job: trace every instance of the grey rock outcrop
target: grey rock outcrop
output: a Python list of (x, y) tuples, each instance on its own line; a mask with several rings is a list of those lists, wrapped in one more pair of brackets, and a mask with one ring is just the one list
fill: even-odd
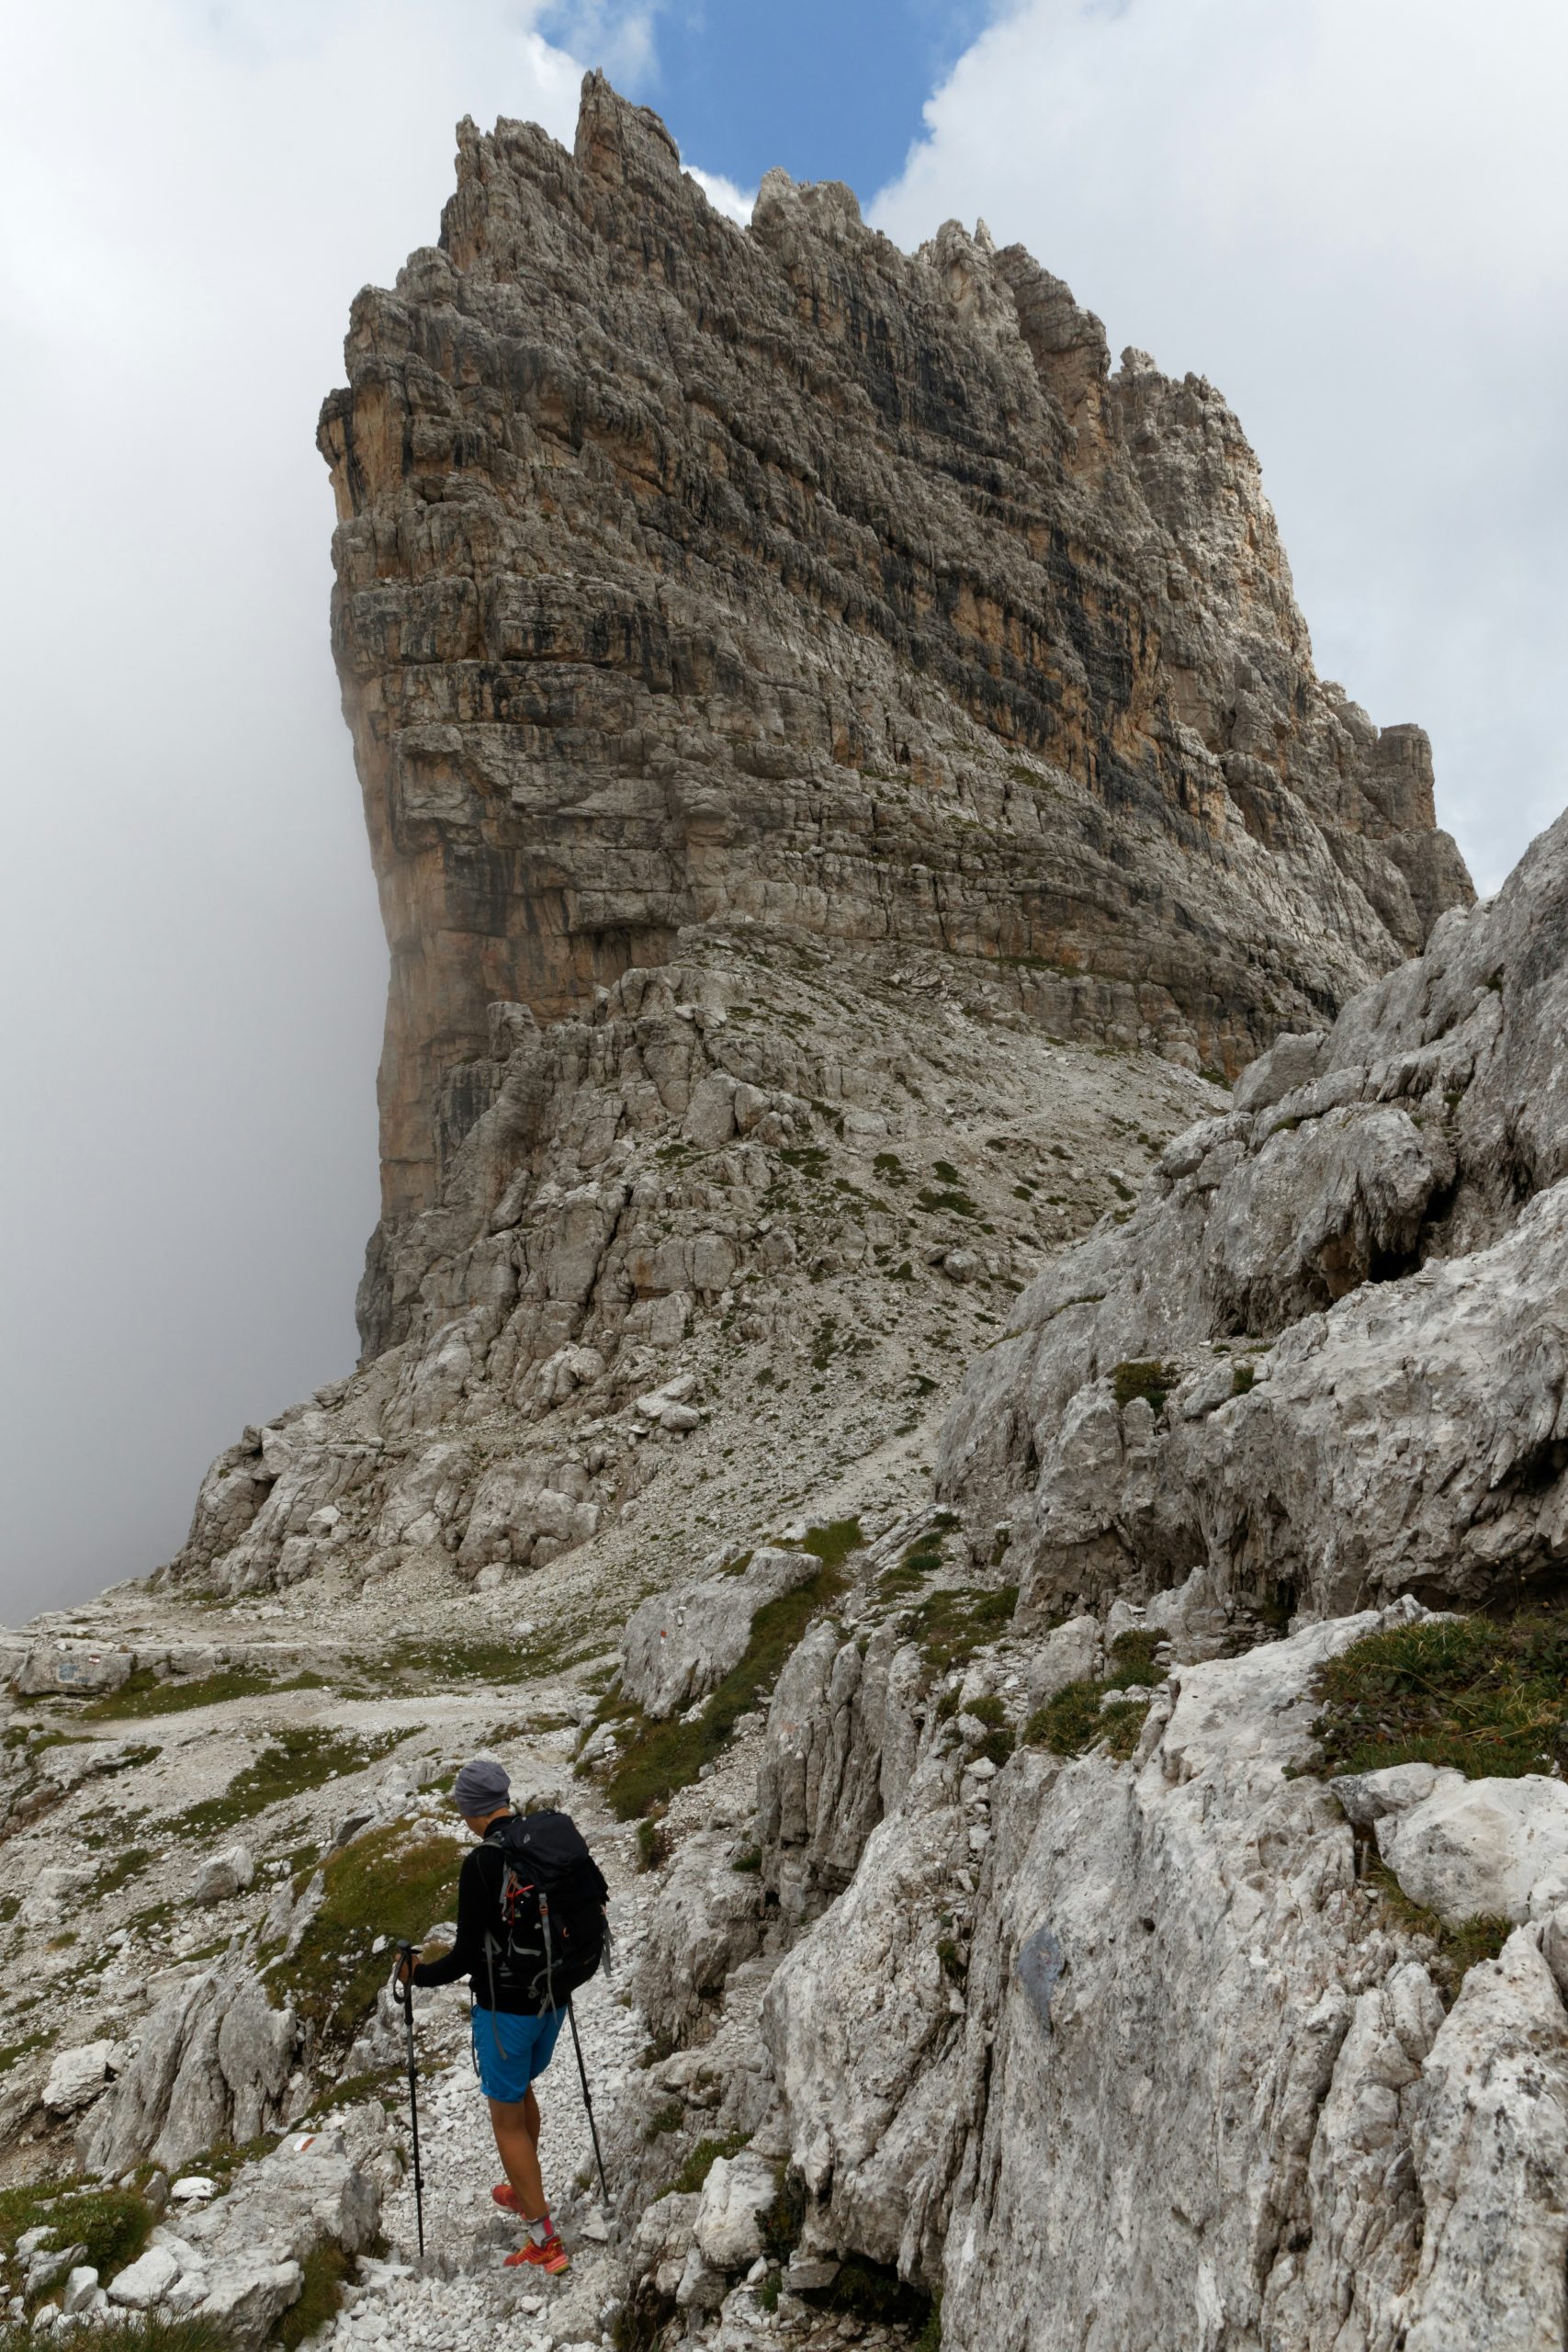
[[(1159, 1047), (1198, 1064), (1239, 1068), (1285, 1019), (1320, 1020), (1359, 983), (1411, 951), (1470, 888), (1451, 842), (1434, 830), (1429, 750), (1418, 728), (1376, 729), (1337, 686), (1319, 681), (1254, 457), (1222, 397), (1196, 376), (1177, 384), (1132, 350), (1113, 375), (1100, 324), (1025, 253), (948, 224), (914, 257), (866, 229), (847, 189), (766, 176), (748, 231), (713, 211), (660, 123), (590, 75), (571, 154), (533, 125), (459, 126), (457, 187), (436, 246), (412, 254), (395, 288), (359, 295), (344, 350), (349, 384), (326, 401), (318, 435), (338, 502), (333, 636), (394, 960), (381, 1081), (384, 1220), (362, 1304), (370, 1351), (403, 1335), (393, 1263), (412, 1223), (437, 1206), (450, 1154), (497, 1094), (496, 1000), (551, 1021), (581, 1012), (629, 967), (670, 960), (694, 928), (743, 920), (894, 968), (927, 952), (990, 976), (1031, 1022), (1063, 1036)], [(225, 1472), (224, 1510), (243, 1504), (244, 1461)]]
[[(228, 2193), (182, 2215), (178, 2230), (160, 2226), (142, 2255), (108, 2281), (108, 2301), (125, 2309), (203, 2321), (242, 2352), (255, 2352), (302, 2290), (305, 2262), (321, 2245), (333, 2243), (350, 2256), (368, 2247), (376, 2237), (382, 2199), (374, 2167), (351, 2152), (342, 2132), (306, 2132), (284, 2141), (266, 2156), (243, 2165)], [(385, 2123), (377, 2114), (377, 2137), (384, 2137)]]
[(650, 1598), (633, 1612), (622, 1643), (622, 1685), (625, 1692), (654, 1720), (668, 1717), (709, 1693), (744, 1654), (758, 1609), (808, 1582), (820, 1572), (820, 1561), (807, 1551), (761, 1546), (738, 1572), (708, 1577)]
[(1559, 1317), (1568, 1251), (1568, 818), (1540, 836), (1494, 902), (1442, 919), (1425, 955), (1356, 999), (1325, 1034), (1285, 1038), (1246, 1074), (1232, 1111), (1171, 1143), (1130, 1220), (1065, 1254), (1019, 1303), (1010, 1337), (974, 1368), (942, 1439), (941, 1487), (978, 1525), (1010, 1524), (1010, 1566), (1037, 1612), (1080, 1597), (1145, 1593), (1202, 1567), (1220, 1599), (1331, 1612), (1402, 1591), (1467, 1604), (1551, 1577), (1568, 1554), (1568, 1353)]
[(86, 2168), (111, 2177), (148, 2158), (175, 2173), (201, 2152), (227, 2140), (244, 2146), (281, 2112), (298, 2040), (293, 2013), (273, 2010), (246, 1955), (241, 1952), (206, 1971), (191, 1971), (156, 2003), (141, 2030), (136, 2052), (82, 2126), (79, 2152)]
[[(1322, 1781), (1283, 1772), (1310, 1750), (1316, 1666), (1384, 1621), (1371, 1614), (1320, 1624), (1239, 1657), (1173, 1667), (1170, 1690), (1154, 1695), (1133, 1765), (1023, 1753), (981, 1781), (955, 1748), (911, 1723), (919, 1761), (870, 1834), (850, 1885), (774, 1971), (762, 2008), (790, 2163), (808, 2191), (807, 2245), (869, 2256), (942, 2290), (944, 2341), (1028, 2352), (1111, 2326), (1107, 2341), (1258, 2345), (1314, 2352), (1337, 2342), (1558, 2346), (1562, 2341), (1568, 2016), (1552, 1974), (1552, 1920), (1518, 1928), (1498, 1961), (1472, 1967), (1448, 2015), (1424, 1960), (1357, 1880), (1351, 1826)], [(1544, 1849), (1533, 1857), (1535, 1913), (1551, 1897), (1556, 1870)], [(1117, 2246), (1115, 2286), (1108, 2297), (1103, 2249)]]

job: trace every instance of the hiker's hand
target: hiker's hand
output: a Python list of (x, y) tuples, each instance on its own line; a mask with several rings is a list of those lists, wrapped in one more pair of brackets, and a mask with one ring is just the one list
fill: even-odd
[(396, 1980), (406, 1987), (412, 1986), (412, 1980), (413, 1956), (411, 1951), (401, 1951), (398, 1956), (395, 1971)]

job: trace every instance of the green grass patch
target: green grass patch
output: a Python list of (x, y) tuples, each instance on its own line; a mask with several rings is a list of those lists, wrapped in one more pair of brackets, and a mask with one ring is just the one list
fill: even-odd
[(967, 1664), (977, 1649), (998, 1638), (1013, 1616), (1020, 1590), (1016, 1584), (991, 1590), (971, 1588), (952, 1588), (933, 1593), (912, 1611), (911, 1631), (919, 1645), (929, 1683)]
[(1235, 1366), (1233, 1370), (1230, 1394), (1233, 1398), (1249, 1394), (1256, 1385), (1256, 1369), (1251, 1363), (1243, 1363)]
[(1118, 1636), (1111, 1646), (1110, 1670), (1103, 1678), (1077, 1679), (1066, 1685), (1031, 1716), (1023, 1733), (1026, 1743), (1066, 1756), (1077, 1756), (1102, 1741), (1118, 1760), (1128, 1760), (1137, 1744), (1147, 1702), (1130, 1701), (1102, 1713), (1100, 1703), (1108, 1690), (1151, 1689), (1165, 1679), (1165, 1669), (1156, 1662), (1155, 1652), (1159, 1637), (1150, 1631), (1130, 1630)]
[(916, 1195), (918, 1207), (929, 1214), (952, 1214), (966, 1218), (976, 1218), (979, 1213), (976, 1204), (968, 1195), (961, 1191), (949, 1187), (942, 1189), (923, 1188)]
[(340, 2051), (350, 2045), (371, 2012), (394, 1963), (393, 1951), (371, 1951), (376, 1937), (418, 1941), (434, 1920), (455, 1914), (457, 1880), (463, 1851), (451, 1838), (418, 1835), (405, 1823), (394, 1822), (367, 1833), (325, 1861), (323, 1899), (292, 1958), (276, 1963), (265, 1981), (276, 2006), (291, 2003), (300, 2018), (315, 2029), (322, 2051)]
[(759, 2233), (763, 2253), (769, 2259), (784, 2266), (798, 2245), (803, 2233), (807, 2201), (803, 2178), (790, 2167), (787, 2160), (781, 2160), (774, 2168), (775, 2195), (773, 2202), (759, 2218)]
[(152, 2210), (136, 2190), (115, 2188), (89, 2188), (68, 2183), (43, 2183), (0, 2191), (0, 2247), (7, 2262), (15, 2262), (17, 2239), (36, 2227), (47, 2225), (52, 2233), (48, 2244), (56, 2250), (79, 2243), (86, 2249), (81, 2260), (96, 2267), (105, 2281), (139, 2256), (147, 2243), (155, 2220)]
[(750, 1711), (773, 1680), (816, 1614), (826, 1609), (846, 1589), (840, 1561), (860, 1541), (858, 1521), (810, 1532), (804, 1548), (816, 1552), (824, 1564), (807, 1585), (767, 1602), (754, 1613), (747, 1651), (716, 1689), (696, 1722), (649, 1722), (637, 1710), (624, 1718), (627, 1735), (604, 1784), (606, 1800), (619, 1820), (648, 1815), (697, 1778), (703, 1764), (717, 1758), (728, 1742), (738, 1718)]
[(297, 2348), (335, 2316), (342, 2305), (344, 2289), (354, 2260), (335, 2241), (327, 2238), (304, 2257), (301, 2267), (303, 2274), (301, 2290), (295, 2302), (283, 2312), (274, 2325), (269, 2341), (286, 2352), (297, 2352)]
[(142, 1669), (132, 1675), (118, 1690), (100, 1695), (81, 1707), (79, 1721), (152, 1717), (274, 1692), (318, 1690), (328, 1687), (321, 1676), (305, 1672), (287, 1681), (278, 1681), (264, 1673), (229, 1669), (194, 1679), (163, 1679), (153, 1669)]
[(402, 1730), (362, 1736), (317, 1726), (286, 1728), (274, 1735), (254, 1759), (235, 1775), (222, 1794), (187, 1808), (175, 1825), (184, 1835), (201, 1836), (229, 1827), (273, 1805), (321, 1786), (333, 1777), (355, 1773), (390, 1750), (407, 1736)]
[[(94, 2347), (94, 2352), (232, 2352), (232, 2339), (210, 2320), (193, 2317), (165, 2319), (153, 2315), (120, 2314), (81, 2334), (81, 2340)], [(0, 2323), (0, 2352), (37, 2352), (41, 2338), (24, 2322)]]
[(8, 2072), (27, 2057), (51, 2042), (53, 2037), (48, 2030), (39, 2030), (0, 2048), (0, 2075)]
[(1401, 1888), (1391, 1869), (1374, 1857), (1366, 1871), (1367, 1879), (1376, 1889), (1392, 1922), (1408, 1932), (1429, 1938), (1436, 1950), (1430, 1972), (1450, 2002), (1471, 1967), (1482, 1961), (1498, 1957), (1514, 1924), (1506, 1918), (1477, 1915), (1450, 1927), (1434, 1911), (1413, 1902)]
[(719, 2138), (703, 2138), (689, 2153), (675, 2176), (659, 2194), (693, 2194), (701, 2190), (715, 2163), (719, 2160), (732, 2158), (749, 2143), (750, 2133), (737, 2133)]
[(1178, 1375), (1175, 1369), (1156, 1360), (1128, 1360), (1116, 1364), (1111, 1374), (1113, 1400), (1122, 1410), (1138, 1397), (1147, 1401), (1156, 1414), (1159, 1414)]
[(1478, 1615), (1403, 1626), (1372, 1634), (1325, 1663), (1315, 1685), (1324, 1708), (1313, 1727), (1322, 1753), (1314, 1769), (1331, 1773), (1359, 1773), (1413, 1760), (1455, 1769), (1472, 1777), (1517, 1777), (1568, 1765), (1568, 1609), (1527, 1611), (1501, 1623)]

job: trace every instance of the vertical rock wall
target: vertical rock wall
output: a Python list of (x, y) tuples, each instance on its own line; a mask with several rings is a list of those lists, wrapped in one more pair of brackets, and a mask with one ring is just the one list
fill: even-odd
[(851, 192), (769, 174), (747, 231), (712, 210), (658, 120), (589, 77), (573, 155), (530, 125), (464, 126), (440, 243), (354, 305), (345, 389), (328, 397), (319, 432), (338, 499), (333, 631), (393, 961), (380, 1089), (385, 1217), (394, 1230), (435, 1202), (446, 1163), (494, 1091), (487, 1008), (514, 1001), (547, 1020), (591, 1004), (596, 989), (717, 922), (820, 939), (837, 957), (891, 970), (913, 949), (999, 980), (1027, 1019), (1056, 1035), (1154, 1047), (1191, 1066), (1238, 1068), (1284, 1024), (1328, 1016), (1352, 989), (1419, 946), (1436, 912), (1470, 894), (1458, 853), (1433, 827), (1429, 752), (1418, 729), (1377, 729), (1337, 687), (1320, 683), (1253, 456), (1224, 400), (1198, 378), (1173, 383), (1134, 351), (1111, 373), (1100, 323), (1025, 254), (949, 224), (914, 257), (864, 227)]

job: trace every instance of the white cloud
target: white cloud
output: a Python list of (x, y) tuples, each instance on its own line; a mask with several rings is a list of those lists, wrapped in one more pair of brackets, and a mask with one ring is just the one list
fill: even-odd
[(1260, 454), (1324, 671), (1339, 676), (1381, 721), (1419, 718), (1434, 733), (1441, 805), (1482, 883), (1492, 886), (1568, 796), (1557, 703), (1568, 544), (1560, 389), (1568, 355), (1568, 179), (1560, 164), (1568, 17), (1553, 0), (1125, 0), (1114, 6), (1025, 0), (975, 43), (926, 108), (927, 133), (872, 215), (899, 243), (912, 246), (944, 217), (985, 215), (998, 241), (1021, 240), (1107, 320), (1112, 341), (1149, 347), (1169, 371), (1204, 373), (1231, 398)]
[(682, 168), (696, 182), (714, 207), (742, 226), (750, 222), (756, 198), (757, 189), (743, 190), (726, 175), (706, 172), (682, 158)]
[(461, 10), (405, 0), (253, 0), (222, 11), (158, 0), (76, 0), (69, 7), (8, 10), (0, 108), (0, 391), (9, 466), (0, 630), (7, 659), (5, 785), (7, 854), (0, 870), (0, 1091), (9, 1120), (2, 1240), (7, 1346), (0, 1362), (1, 1617), (148, 1568), (178, 1544), (206, 1459), (237, 1432), (353, 1363), (353, 1282), (376, 1206), (375, 1073), (387, 964), (326, 631), (332, 498), (312, 439), (320, 397), (342, 378), (341, 342), (355, 288), (391, 279), (410, 247), (431, 242), (452, 183), (453, 124), (462, 113), (531, 115), (570, 141), (581, 67), (536, 34), (529, 8), (468, 0)]

